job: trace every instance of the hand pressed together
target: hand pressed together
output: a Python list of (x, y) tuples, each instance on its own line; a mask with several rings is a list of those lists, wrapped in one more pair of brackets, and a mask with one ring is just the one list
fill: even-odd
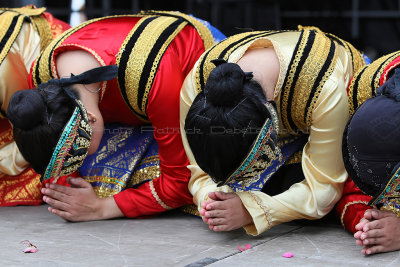
[(363, 246), (361, 253), (366, 255), (392, 251), (400, 249), (400, 220), (393, 212), (373, 209), (365, 212), (364, 216), (355, 227), (359, 231), (354, 234), (357, 245)]
[(251, 223), (252, 219), (250, 215), (244, 206), (241, 200), (237, 194), (233, 193), (226, 193), (217, 191), (208, 194), (210, 199), (203, 204), (203, 207), (200, 212), (204, 222), (208, 224), (210, 229), (214, 231), (227, 231), (234, 230), (247, 225)]
[(67, 180), (71, 187), (55, 184), (47, 183), (41, 191), (43, 195), (43, 201), (50, 205), (48, 209), (50, 212), (59, 216), (68, 221), (85, 221), (106, 219), (118, 217), (122, 217), (123, 215), (115, 202), (113, 197), (110, 197), (102, 199), (97, 197), (90, 183), (81, 178), (73, 178), (69, 177)]

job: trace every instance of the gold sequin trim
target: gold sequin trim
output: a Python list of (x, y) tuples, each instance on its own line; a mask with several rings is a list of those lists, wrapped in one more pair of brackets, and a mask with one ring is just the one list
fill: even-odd
[(263, 205), (261, 201), (253, 192), (249, 191), (249, 193), (261, 208), (264, 212), (264, 214), (266, 218), (267, 224), (268, 224), (267, 229), (270, 229), (272, 226), (272, 221), (271, 216), (267, 208)]
[(358, 204), (363, 204), (368, 205), (368, 202), (366, 201), (352, 201), (354, 202), (350, 202), (345, 205), (343, 210), (341, 216), (340, 220), (343, 227), (344, 227), (344, 223), (343, 220), (348, 207), (351, 205)]
[(387, 201), (386, 201), (382, 207), (381, 206), (380, 210), (384, 210), (392, 212), (399, 218), (400, 218), (400, 209), (395, 206), (394, 203)]
[(164, 209), (169, 210), (174, 208), (170, 207), (163, 202), (159, 197), (154, 187), (153, 181), (152, 179), (149, 183), (150, 188), (154, 198), (155, 198), (159, 205), (160, 204)]

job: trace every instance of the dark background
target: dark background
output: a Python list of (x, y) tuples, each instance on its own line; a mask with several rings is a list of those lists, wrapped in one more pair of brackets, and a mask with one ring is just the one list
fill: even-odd
[[(316, 0), (307, 1), (279, 0), (180, 0), (173, 1), (169, 0), (160, 1), (148, 0), (143, 1), (137, 0), (86, 0), (84, 12), (88, 18), (117, 14), (135, 13), (142, 9), (169, 10), (175, 10), (193, 14), (198, 17), (209, 21), (226, 35), (230, 35), (251, 29), (258, 30), (296, 29), (298, 25), (313, 25), (353, 43), (357, 47), (373, 59), (383, 55), (400, 49), (400, 0), (348, 0), (344, 1)], [(49, 12), (68, 23), (71, 12), (71, 0), (48, 1), (44, 0), (0, 0), (0, 7), (17, 7), (32, 3), (38, 6), (46, 6)]]

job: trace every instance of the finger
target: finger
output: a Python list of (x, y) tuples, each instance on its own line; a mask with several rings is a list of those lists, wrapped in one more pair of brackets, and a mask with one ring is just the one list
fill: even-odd
[(364, 246), (363, 241), (357, 239), (356, 242), (356, 244), (360, 246)]
[(355, 237), (353, 238), (360, 239), (360, 237), (363, 232), (361, 231), (357, 231), (353, 236)]
[(206, 211), (204, 216), (208, 218), (224, 217), (224, 213), (220, 210), (209, 210), (211, 211)]
[(362, 241), (364, 245), (365, 246), (380, 245), (384, 244), (387, 239), (384, 238), (386, 237), (370, 237), (372, 238), (367, 238), (363, 240)]
[(208, 224), (210, 225), (214, 225), (214, 226), (226, 224), (226, 220), (223, 218), (211, 218), (209, 219), (208, 220)]
[(219, 200), (217, 196), (216, 197), (216, 192), (209, 192), (208, 195), (209, 198), (215, 201), (218, 201)]
[(65, 200), (70, 196), (66, 194), (65, 193), (48, 188), (42, 188), (41, 191), (43, 195), (56, 200), (60, 200), (63, 201)]
[(234, 193), (227, 193), (219, 191), (218, 191), (214, 193), (216, 194), (215, 195), (221, 200), (225, 200), (230, 199), (235, 197), (237, 195)]
[(72, 195), (72, 191), (70, 187), (56, 184), (46, 184), (46, 189), (50, 189), (54, 191), (57, 191), (66, 195)]
[(217, 225), (219, 226), (214, 226), (213, 229), (213, 231), (218, 232), (225, 231), (229, 231), (232, 230), (228, 227), (230, 226), (224, 225)]
[(215, 200), (208, 200), (203, 203), (203, 208), (206, 209), (206, 206), (211, 203), (215, 202)]
[(393, 212), (385, 210), (373, 210), (372, 209), (371, 214), (373, 218), (373, 219), (378, 220), (386, 217), (395, 216), (395, 214)]
[(355, 227), (356, 230), (362, 231), (363, 228), (365, 224), (369, 222), (367, 219), (363, 218), (360, 220), (360, 221)]
[(45, 196), (43, 198), (44, 203), (45, 202), (54, 208), (65, 211), (68, 209), (69, 205), (64, 202), (62, 202), (58, 200)]
[(381, 220), (375, 220), (373, 221), (368, 223), (364, 225), (363, 230), (365, 232), (370, 231), (368, 230), (378, 229), (382, 229), (384, 225), (383, 226), (383, 221)]
[(370, 230), (366, 232), (362, 233), (360, 239), (363, 240), (370, 238), (373, 238), (384, 237), (385, 234), (383, 230), (381, 229), (372, 229), (374, 230)]
[(375, 245), (377, 246), (373, 246), (367, 247), (363, 249), (365, 253), (363, 254), (370, 255), (378, 253), (385, 252), (386, 252), (385, 247), (380, 245)]
[(77, 188), (85, 188), (92, 187), (91, 184), (82, 178), (67, 177), (67, 182), (72, 186), (70, 187)]
[(225, 209), (224, 206), (224, 205), (223, 201), (216, 201), (214, 202), (213, 202), (207, 205), (206, 208), (207, 211), (219, 209), (220, 210)]
[(66, 220), (70, 221), (72, 217), (72, 216), (73, 215), (68, 212), (56, 209), (52, 207), (50, 207), (49, 206), (48, 211)]
[(206, 211), (204, 208), (202, 208), (199, 213), (200, 213), (201, 216), (204, 216)]

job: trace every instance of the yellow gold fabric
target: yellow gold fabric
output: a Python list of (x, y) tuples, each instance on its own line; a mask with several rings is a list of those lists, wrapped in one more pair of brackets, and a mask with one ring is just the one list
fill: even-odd
[[(6, 56), (3, 60), (0, 66), (0, 88), (0, 100), (2, 112), (5, 112), (8, 106), (9, 99), (16, 91), (29, 88), (28, 79), (27, 79), (30, 67), (35, 58), (40, 54), (40, 39), (39, 35), (32, 24), (28, 23), (23, 23), (17, 38), (15, 39)], [(28, 164), (20, 154), (14, 142), (5, 147), (12, 139), (12, 138), (7, 142), (2, 142), (0, 145), (0, 171), (5, 174), (12, 175), (17, 175), (26, 168)], [(7, 130), (7, 133), (1, 133), (4, 134), (13, 134)]]
[[(280, 65), (280, 73), (274, 93), (274, 99), (278, 106), (284, 105), (291, 108), (278, 109), (280, 116), (281, 131), (279, 137), (297, 134), (293, 129), (288, 129), (288, 120), (292, 120), (294, 124), (300, 131), (309, 133), (308, 143), (303, 147), (301, 162), (305, 178), (302, 182), (294, 184), (290, 189), (276, 196), (270, 196), (260, 191), (244, 192), (237, 193), (253, 219), (253, 223), (245, 227), (248, 234), (257, 235), (277, 224), (297, 219), (317, 219), (327, 214), (334, 206), (341, 196), (343, 184), (347, 177), (342, 159), (341, 150), (342, 133), (349, 117), (346, 88), (353, 73), (352, 57), (343, 46), (339, 45), (336, 41), (331, 41), (322, 32), (307, 30), (302, 31), (270, 32), (254, 32), (233, 36), (213, 47), (202, 56), (186, 79), (181, 91), (180, 112), (183, 143), (190, 162), (189, 168), (192, 174), (189, 184), (189, 188), (194, 197), (194, 203), (200, 208), (208, 198), (208, 193), (214, 191), (233, 192), (229, 186), (217, 187), (210, 177), (198, 167), (189, 146), (184, 130), (184, 124), (186, 116), (191, 104), (205, 82), (212, 67), (209, 63), (210, 59), (221, 56), (229, 62), (237, 62), (248, 49), (256, 49), (262, 47), (273, 47), (279, 59)], [(322, 67), (315, 62), (325, 64), (326, 73), (321, 73), (321, 78), (319, 83), (310, 87), (310, 80), (316, 77), (303, 77), (295, 76), (294, 64), (298, 58), (306, 62), (299, 71), (304, 75), (311, 75), (320, 72)], [(319, 58), (302, 51), (313, 51), (323, 59), (327, 56), (319, 54), (317, 47), (326, 51), (330, 49), (329, 62), (324, 62)], [(286, 99), (280, 95), (293, 93), (292, 103), (280, 103)], [(296, 106), (296, 103), (304, 102), (304, 97), (311, 99), (310, 105), (304, 105)], [(289, 81), (296, 85), (289, 91), (284, 91)], [(234, 47), (229, 53), (220, 51), (227, 51), (227, 47)], [(291, 115), (282, 113), (290, 111)], [(233, 46), (234, 42), (239, 45)], [(311, 40), (307, 38), (313, 36)]]

